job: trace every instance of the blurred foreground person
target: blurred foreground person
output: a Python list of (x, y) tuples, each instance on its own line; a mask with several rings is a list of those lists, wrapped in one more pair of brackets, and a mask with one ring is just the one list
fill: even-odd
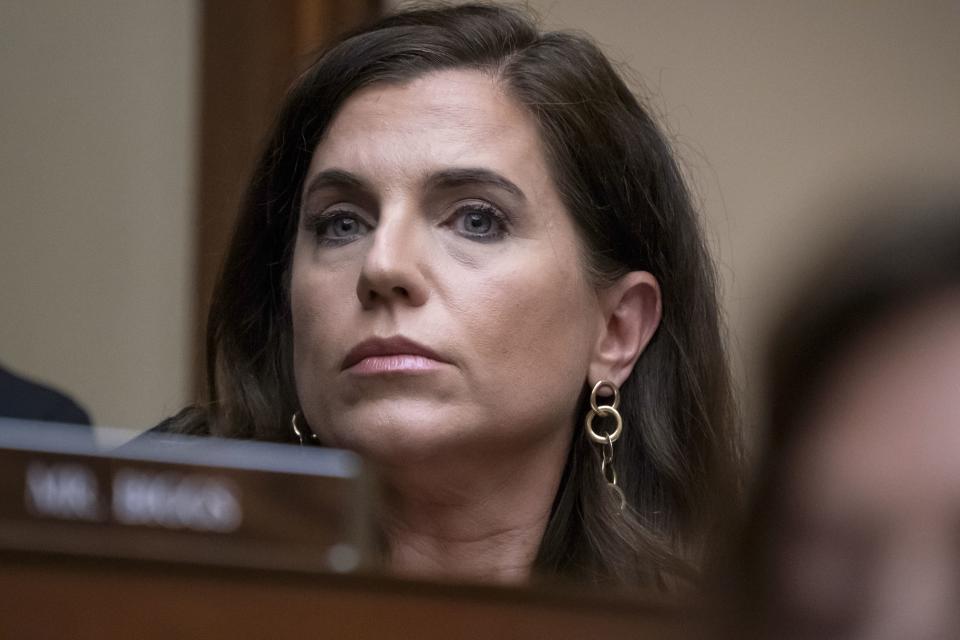
[(745, 605), (760, 628), (751, 630), (750, 637), (797, 638), (943, 639), (960, 637), (960, 206), (925, 215), (908, 210), (895, 222), (864, 228), (850, 238), (839, 259), (827, 266), (783, 317), (770, 348), (769, 430), (752, 521), (744, 549), (748, 576)]

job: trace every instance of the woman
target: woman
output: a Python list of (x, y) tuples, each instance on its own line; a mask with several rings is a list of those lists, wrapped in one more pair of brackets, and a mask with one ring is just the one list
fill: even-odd
[(770, 347), (769, 435), (750, 526), (739, 565), (746, 570), (742, 604), (762, 616), (745, 616), (763, 629), (736, 637), (806, 638), (957, 638), (960, 625), (956, 604), (960, 594), (957, 536), (960, 519), (960, 386), (960, 208), (935, 206), (926, 213), (914, 198), (891, 218), (875, 215), (853, 233), (785, 313)]
[(593, 44), (578, 35), (539, 32), (529, 19), (509, 8), (468, 5), (401, 12), (349, 36), (325, 51), (292, 88), (252, 180), (212, 305), (207, 340), (210, 403), (182, 412), (164, 428), (187, 433), (310, 443), (354, 449), (376, 463), (388, 488), (387, 563), (402, 574), (456, 576), (515, 582), (542, 575), (635, 586), (687, 579), (735, 494), (735, 444), (728, 374), (720, 332), (714, 274), (685, 185), (663, 134)]

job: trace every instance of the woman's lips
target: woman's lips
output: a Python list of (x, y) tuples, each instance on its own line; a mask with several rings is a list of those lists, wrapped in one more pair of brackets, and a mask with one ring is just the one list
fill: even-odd
[(341, 370), (363, 375), (374, 375), (392, 373), (418, 373), (434, 370), (447, 361), (427, 347), (401, 336), (386, 338), (371, 338), (360, 343), (350, 350), (342, 362)]
[(435, 360), (418, 355), (404, 354), (396, 354), (398, 355), (372, 356), (363, 359), (348, 369), (352, 373), (363, 375), (373, 375), (393, 373), (414, 373), (431, 371), (439, 367), (440, 363)]

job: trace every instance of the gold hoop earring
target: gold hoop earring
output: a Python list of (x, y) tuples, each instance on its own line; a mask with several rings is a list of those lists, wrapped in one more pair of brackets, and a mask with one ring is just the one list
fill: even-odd
[(305, 438), (314, 444), (321, 445), (320, 441), (316, 434), (311, 431), (308, 426), (304, 425), (302, 432), (298, 427), (297, 420), (297, 412), (294, 412), (291, 417), (291, 424), (292, 430), (299, 442), (300, 446), (304, 446), (306, 443)]
[[(614, 444), (622, 434), (623, 424), (622, 417), (618, 410), (620, 400), (618, 387), (612, 382), (605, 380), (600, 380), (593, 387), (590, 397), (590, 408), (585, 419), (585, 427), (586, 433), (590, 440), (602, 447), (601, 474), (608, 487), (619, 500), (619, 511), (621, 514), (626, 506), (626, 496), (618, 485), (616, 471), (613, 466)], [(594, 420), (597, 416), (613, 418), (615, 423), (613, 431), (602, 435), (598, 434), (593, 427)], [(597, 400), (598, 392), (605, 387), (613, 390), (613, 400), (611, 404), (598, 404)]]

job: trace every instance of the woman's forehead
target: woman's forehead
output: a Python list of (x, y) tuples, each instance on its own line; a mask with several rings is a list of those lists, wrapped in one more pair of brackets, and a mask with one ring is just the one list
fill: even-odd
[(539, 132), (531, 115), (505, 92), (492, 75), (472, 70), (447, 70), (427, 74), (402, 84), (378, 84), (362, 89), (347, 99), (334, 118), (314, 152), (310, 169), (310, 175), (332, 167), (373, 173), (370, 178), (386, 177), (392, 172), (420, 175), (453, 166), (485, 166), (495, 171), (515, 174), (519, 179), (536, 182), (546, 171)]

